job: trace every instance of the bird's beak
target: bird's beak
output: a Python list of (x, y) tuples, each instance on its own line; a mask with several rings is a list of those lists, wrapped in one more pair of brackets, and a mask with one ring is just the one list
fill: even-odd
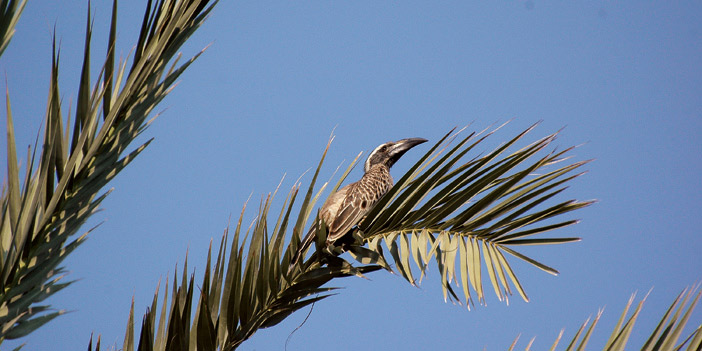
[(389, 152), (391, 158), (396, 161), (398, 159), (407, 151), (415, 146), (423, 143), (429, 140), (422, 138), (409, 138), (396, 141)]

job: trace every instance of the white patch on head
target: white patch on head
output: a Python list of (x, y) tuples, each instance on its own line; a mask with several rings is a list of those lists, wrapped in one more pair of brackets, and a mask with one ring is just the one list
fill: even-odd
[(391, 142), (387, 142), (389, 143), (385, 143), (378, 146), (370, 153), (364, 165), (364, 172), (368, 172), (371, 166), (370, 161), (377, 152), (379, 152), (380, 148), (381, 148), (386, 145), (391, 144), (393, 143)]

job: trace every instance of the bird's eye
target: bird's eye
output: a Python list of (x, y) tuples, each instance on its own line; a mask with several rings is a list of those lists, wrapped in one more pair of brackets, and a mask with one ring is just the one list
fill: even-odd
[(388, 145), (383, 145), (379, 151), (382, 152), (386, 152), (388, 147), (386, 146)]

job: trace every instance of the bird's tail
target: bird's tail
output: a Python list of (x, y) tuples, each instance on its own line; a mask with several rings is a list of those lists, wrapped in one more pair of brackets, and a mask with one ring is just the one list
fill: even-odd
[(290, 268), (297, 264), (300, 259), (311, 245), (315, 242), (317, 229), (317, 224), (313, 224), (306, 235), (303, 239), (298, 249), (294, 254), (290, 262)]

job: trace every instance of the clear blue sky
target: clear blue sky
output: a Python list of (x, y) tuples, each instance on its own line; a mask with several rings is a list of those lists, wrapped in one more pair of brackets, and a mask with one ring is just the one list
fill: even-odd
[[(24, 339), (27, 350), (85, 349), (92, 331), (103, 335), (103, 345), (121, 344), (133, 295), (139, 321), (159, 281), (180, 265), (189, 249), (189, 267), (202, 274), (210, 238), (219, 239), (230, 215), (236, 216), (251, 193), (254, 205), (287, 174), (284, 189), (317, 161), (333, 128), (337, 136), (322, 175), (327, 180), (339, 163), (388, 140), (418, 136), (434, 141), (453, 127), (473, 123), (474, 130), (515, 119), (481, 148), (487, 150), (539, 120), (543, 120), (529, 141), (566, 127), (557, 143), (563, 147), (585, 143), (575, 151), (576, 159), (597, 159), (560, 199), (599, 199), (599, 203), (574, 215), (583, 222), (558, 234), (583, 237), (582, 243), (532, 249), (528, 253), (562, 272), (557, 278), (513, 260), (531, 303), (513, 296), (508, 307), (489, 294), (488, 305), (471, 311), (443, 302), (435, 268), (420, 288), (413, 288), (401, 278), (380, 272), (370, 275), (371, 281), (349, 278), (335, 283), (345, 287), (341, 294), (316, 305), (306, 325), (292, 336), (287, 350), (321, 350), (344, 339), (338, 350), (359, 349), (370, 341), (375, 349), (505, 349), (517, 334), (523, 334), (522, 346), (535, 335), (534, 349), (545, 349), (563, 327), (571, 338), (580, 323), (606, 305), (605, 315), (590, 346), (602, 346), (631, 293), (652, 291), (630, 345), (637, 348), (680, 289), (702, 280), (701, 200), (702, 142), (702, 3), (698, 1), (479, 1), (362, 1), (222, 1), (183, 51), (189, 57), (211, 42), (212, 46), (183, 76), (179, 85), (160, 107), (165, 110), (141, 140), (155, 136), (155, 142), (111, 184), (115, 189), (88, 225), (104, 222), (65, 263), (71, 278), (81, 280), (48, 301), (56, 307), (74, 310)], [(11, 44), (0, 60), (0, 69), (9, 87), (20, 150), (34, 141), (44, 113), (50, 65), (51, 35), (54, 24), (61, 43), (61, 79), (64, 107), (75, 101), (82, 52), (87, 4), (83, 1), (57, 2), (30, 0)], [(306, 309), (274, 328), (259, 331), (241, 350), (283, 350), (287, 336), (305, 318)], [(119, 8), (118, 53), (126, 56), (135, 42), (144, 6), (125, 1)], [(94, 71), (104, 55), (111, 3), (95, 0)], [(392, 171), (396, 178), (427, 149), (425, 145), (407, 154)], [(702, 307), (692, 317), (692, 325), (702, 324)], [(357, 168), (350, 178), (361, 176)]]

